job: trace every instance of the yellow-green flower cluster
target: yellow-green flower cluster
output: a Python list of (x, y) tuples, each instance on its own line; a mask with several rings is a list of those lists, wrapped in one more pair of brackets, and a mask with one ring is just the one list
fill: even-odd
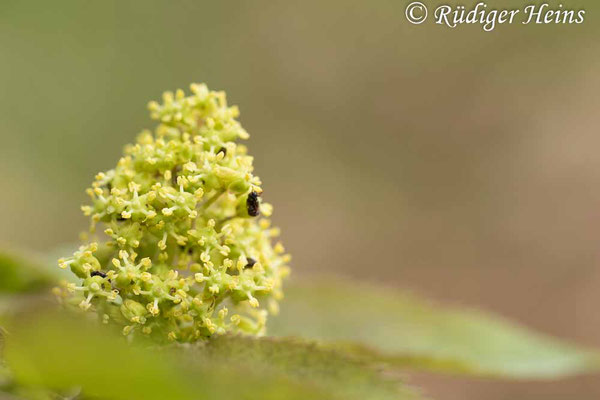
[[(279, 230), (270, 226), (271, 205), (261, 202), (261, 181), (253, 173), (252, 159), (245, 146), (234, 141), (250, 137), (236, 119), (239, 113), (237, 107), (228, 107), (224, 93), (211, 91), (203, 84), (192, 84), (192, 96), (186, 97), (183, 91), (164, 93), (162, 104), (150, 102), (151, 117), (160, 122), (154, 132), (143, 131), (134, 145), (128, 145), (114, 169), (99, 174), (88, 191), (93, 203), (82, 207), (84, 214), (90, 217), (92, 237), (71, 257), (59, 260), (61, 268), (70, 268), (81, 283), (66, 283), (54, 291), (66, 304), (78, 304), (81, 309), (95, 311), (106, 323), (110, 320), (122, 325), (125, 335), (144, 334), (184, 342), (227, 332), (264, 333), (267, 314), (277, 312), (277, 302), (282, 296), (282, 280), (289, 272), (287, 265), (290, 259), (280, 243), (271, 245)], [(95, 238), (98, 225), (102, 225), (105, 240)]]

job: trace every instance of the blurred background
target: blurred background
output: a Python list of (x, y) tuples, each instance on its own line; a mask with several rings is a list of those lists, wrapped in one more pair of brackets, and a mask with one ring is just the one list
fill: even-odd
[[(477, 25), (451, 29), (428, 22), (410, 26), (403, 14), (408, 1), (276, 0), (232, 1), (0, 1), (0, 186), (0, 240), (8, 245), (45, 252), (75, 241), (87, 224), (78, 207), (87, 200), (84, 192), (96, 172), (113, 168), (123, 148), (141, 129), (152, 127), (145, 105), (164, 91), (204, 81), (212, 88), (227, 90), (230, 102), (240, 106), (242, 123), (251, 135), (249, 146), (265, 188), (265, 199), (275, 205), (274, 222), (282, 228), (284, 243), (294, 257), (294, 274), (331, 273), (409, 290), (442, 301), (488, 309), (540, 331), (600, 348), (600, 158), (597, 154), (600, 143), (600, 43), (599, 4), (591, 0), (563, 0), (564, 8), (587, 9), (584, 25), (508, 25), (487, 33)], [(556, 382), (503, 382), (414, 374), (408, 377), (435, 399), (599, 399), (600, 385), (596, 376)], [(523, 7), (524, 1), (489, 1), (489, 7)], [(424, 1), (431, 8), (442, 2)]]

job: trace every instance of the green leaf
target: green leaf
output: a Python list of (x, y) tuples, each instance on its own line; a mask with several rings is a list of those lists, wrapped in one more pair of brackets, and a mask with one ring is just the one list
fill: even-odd
[(362, 399), (397, 400), (418, 398), (416, 393), (400, 384), (397, 376), (387, 376), (383, 370), (342, 351), (302, 339), (286, 338), (258, 338), (235, 336), (220, 336), (208, 341), (205, 348), (210, 356), (220, 360), (251, 365), (253, 370), (268, 375), (276, 371), (295, 381), (302, 382), (309, 382), (340, 399)]
[(233, 398), (249, 398), (245, 396), (254, 390), (266, 398), (273, 398), (276, 390), (294, 399), (316, 395), (309, 390), (275, 380), (261, 383), (253, 374), (242, 375), (238, 370), (229, 370), (219, 364), (200, 365), (182, 357), (177, 358), (175, 352), (131, 345), (108, 329), (96, 324), (85, 324), (81, 321), (54, 314), (36, 317), (10, 329), (11, 334), (7, 337), (5, 353), (6, 360), (17, 381), (22, 384), (59, 390), (80, 387), (88, 395), (95, 397), (126, 400), (134, 398), (154, 400), (227, 398), (226, 393)]
[(363, 399), (415, 399), (408, 391), (400, 388), (396, 379), (385, 378), (369, 366), (350, 360), (335, 352), (306, 342), (284, 339), (257, 339), (238, 337), (219, 337), (200, 345), (158, 348), (148, 344), (128, 344), (122, 336), (99, 324), (90, 324), (55, 313), (45, 313), (11, 325), (6, 342), (5, 357), (17, 383), (29, 389), (50, 388), (58, 391), (80, 386), (84, 394), (100, 398), (119, 400), (142, 399), (146, 400), (229, 399)]
[(31, 292), (50, 287), (57, 281), (56, 276), (45, 263), (33, 255), (27, 255), (18, 251), (2, 249), (0, 252), (0, 294), (12, 293)]
[(269, 333), (281, 336), (297, 335), (327, 341), (330, 345), (346, 343), (345, 350), (367, 359), (383, 360), (397, 367), (411, 367), (444, 372), (515, 378), (552, 378), (600, 370), (600, 355), (596, 352), (583, 349), (543, 335), (537, 334), (497, 317), (493, 317), (476, 310), (439, 306), (410, 295), (396, 293), (382, 289), (330, 280), (314, 284), (296, 284), (286, 288), (286, 298), (283, 303), (280, 315), (270, 321)]

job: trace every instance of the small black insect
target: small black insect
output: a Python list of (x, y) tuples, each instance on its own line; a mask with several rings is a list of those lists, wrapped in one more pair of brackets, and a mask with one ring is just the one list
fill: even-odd
[(251, 268), (256, 264), (256, 260), (252, 258), (248, 257), (247, 259), (247, 263), (244, 268), (249, 269), (247, 268)]
[(223, 153), (223, 156), (226, 156), (227, 154), (227, 149), (224, 147), (222, 147), (218, 150), (217, 155), (220, 153)]
[(176, 289), (175, 287), (171, 287), (169, 290), (169, 294), (172, 295), (174, 295), (176, 293)]
[(259, 195), (258, 193), (253, 191), (248, 195), (246, 203), (248, 215), (255, 217), (259, 215), (260, 213), (259, 202), (259, 198), (258, 200)]
[(101, 271), (92, 271), (90, 275), (91, 277), (98, 276), (103, 277), (101, 278), (106, 278), (107, 274)]
[(176, 166), (171, 172), (171, 182), (174, 187), (177, 187), (177, 180), (178, 174), (181, 170), (181, 168), (180, 166)]

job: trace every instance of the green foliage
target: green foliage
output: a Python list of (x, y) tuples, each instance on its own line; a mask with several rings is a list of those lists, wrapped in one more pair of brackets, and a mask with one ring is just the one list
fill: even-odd
[(56, 274), (51, 273), (44, 263), (31, 256), (24, 256), (18, 252), (4, 249), (0, 249), (0, 294), (5, 293), (15, 293), (32, 292), (47, 287), (55, 283)]
[(253, 371), (257, 371), (262, 375), (268, 376), (276, 371), (301, 382), (309, 382), (326, 392), (331, 393), (341, 399), (417, 399), (417, 394), (399, 383), (398, 374), (391, 370), (382, 369), (378, 362), (373, 363), (374, 360), (361, 359), (339, 347), (325, 346), (313, 341), (291, 338), (275, 338), (269, 337), (257, 338), (237, 336), (219, 336), (206, 343), (205, 347), (209, 355), (225, 363), (232, 362), (237, 365), (251, 365)]
[(341, 282), (337, 280), (314, 284), (294, 285), (286, 289), (287, 296), (280, 315), (270, 323), (270, 334), (282, 336), (299, 336), (325, 340), (331, 343), (346, 343), (346, 349), (366, 357), (385, 360), (396, 366), (411, 367), (446, 372), (516, 378), (551, 378), (600, 370), (600, 355), (530, 331), (510, 323), (502, 318), (493, 317), (477, 310), (442, 307), (410, 295), (396, 293), (379, 288)]
[(58, 278), (49, 271), (53, 268), (29, 259), (23, 255), (13, 256), (3, 253), (5, 260), (1, 265), (0, 273), (5, 279), (0, 290), (0, 322), (7, 329), (1, 331), (0, 391), (19, 399), (40, 400), (56, 400), (57, 393), (72, 394), (82, 390), (78, 399), (146, 400), (235, 398), (240, 399), (291, 399), (362, 400), (415, 399), (422, 398), (398, 378), (407, 368), (508, 378), (555, 378), (578, 373), (599, 371), (599, 354), (537, 334), (476, 310), (441, 307), (413, 296), (337, 280), (321, 280), (317, 283), (296, 282), (287, 288), (280, 316), (272, 320), (268, 330), (272, 337), (217, 335), (199, 343), (158, 346), (141, 337), (134, 341), (123, 336), (116, 324), (103, 324), (48, 307), (47, 296), (41, 296)]
[(11, 327), (6, 349), (6, 358), (19, 386), (19, 393), (39, 393), (41, 388), (49, 388), (59, 392), (79, 386), (86, 396), (120, 400), (141, 399), (147, 400), (236, 398), (241, 399), (371, 399), (415, 399), (411, 393), (392, 380), (383, 378), (369, 366), (351, 361), (336, 353), (311, 344), (298, 341), (231, 337), (221, 337), (202, 345), (176, 345), (165, 348), (156, 348), (142, 342), (129, 344), (117, 333), (107, 327), (48, 312), (44, 315), (30, 316)]

